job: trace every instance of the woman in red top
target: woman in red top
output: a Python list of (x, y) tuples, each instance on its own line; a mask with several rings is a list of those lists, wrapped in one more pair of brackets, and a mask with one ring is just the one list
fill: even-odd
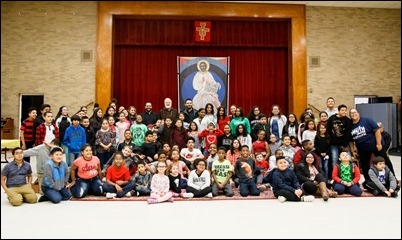
[(224, 131), (224, 127), (226, 124), (230, 124), (230, 117), (226, 114), (226, 110), (225, 107), (221, 106), (217, 108), (217, 121), (218, 127), (222, 132)]

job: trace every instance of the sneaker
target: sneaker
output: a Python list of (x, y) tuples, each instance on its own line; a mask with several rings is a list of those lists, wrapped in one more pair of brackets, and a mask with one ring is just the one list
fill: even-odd
[(193, 198), (194, 196), (194, 194), (193, 193), (189, 193), (185, 192), (187, 193), (183, 193), (183, 197), (186, 198)]
[(147, 201), (148, 204), (155, 204), (159, 202), (157, 200), (152, 198), (148, 198)]
[(208, 193), (208, 194), (204, 196), (207, 198), (212, 198), (213, 196), (213, 194), (212, 193)]
[(286, 201), (287, 199), (286, 198), (282, 196), (278, 196), (278, 200), (282, 203)]
[(130, 191), (126, 193), (125, 196), (126, 197), (131, 197), (132, 196)]
[(306, 202), (310, 202), (314, 201), (315, 197), (312, 195), (306, 195), (308, 196), (303, 196), (303, 201)]
[(106, 193), (106, 198), (109, 199), (116, 198), (117, 194), (115, 193)]
[(378, 196), (379, 195), (379, 191), (377, 190), (373, 190), (372, 194), (375, 196)]
[(260, 191), (261, 192), (265, 191), (266, 190), (266, 186), (262, 184), (258, 185), (257, 187)]
[(171, 196), (168, 200), (168, 202), (174, 203), (172, 202), (174, 202), (174, 198), (172, 197)]

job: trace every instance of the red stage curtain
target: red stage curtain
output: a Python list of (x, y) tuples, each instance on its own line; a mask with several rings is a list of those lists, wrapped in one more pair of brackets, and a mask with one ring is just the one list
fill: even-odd
[(113, 97), (118, 100), (118, 104), (127, 107), (133, 105), (137, 108), (137, 112), (144, 112), (145, 102), (150, 101), (153, 105), (153, 110), (157, 112), (162, 108), (164, 98), (169, 97), (173, 100), (173, 106), (177, 108), (178, 100), (177, 57), (182, 56), (230, 57), (229, 92), (229, 105), (234, 104), (243, 107), (246, 116), (253, 105), (257, 105), (268, 115), (272, 104), (280, 104), (283, 114), (288, 112), (288, 47), (289, 21), (254, 21), (212, 21), (211, 43), (195, 43), (194, 38), (194, 20), (152, 20), (116, 19), (114, 30), (113, 67)]

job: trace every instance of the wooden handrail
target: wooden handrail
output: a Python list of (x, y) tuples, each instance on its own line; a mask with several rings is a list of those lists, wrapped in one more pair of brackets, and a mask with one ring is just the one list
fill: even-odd
[(312, 109), (318, 113), (322, 111), (320, 110), (316, 107), (313, 105), (309, 103), (308, 102), (308, 107), (312, 108)]
[(91, 105), (94, 104), (94, 101), (91, 102), (84, 106), (88, 107), (87, 108)]

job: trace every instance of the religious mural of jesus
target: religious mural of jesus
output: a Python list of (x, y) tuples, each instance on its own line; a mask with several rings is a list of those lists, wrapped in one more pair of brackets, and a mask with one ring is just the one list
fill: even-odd
[(178, 77), (179, 81), (179, 109), (184, 109), (184, 101), (189, 98), (193, 100), (193, 106), (195, 109), (204, 108), (207, 103), (211, 103), (214, 107), (215, 111), (219, 106), (223, 106), (227, 108), (228, 96), (228, 69), (229, 57), (216, 57), (212, 58), (208, 57), (178, 57), (179, 71)]

